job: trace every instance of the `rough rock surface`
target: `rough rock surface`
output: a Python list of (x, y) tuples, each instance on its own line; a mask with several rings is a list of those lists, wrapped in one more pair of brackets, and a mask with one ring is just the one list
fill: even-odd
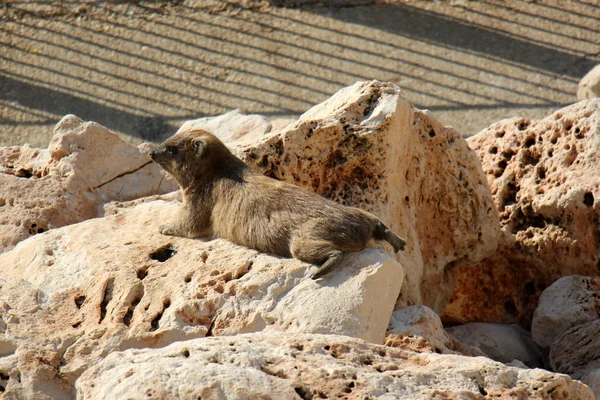
[[(187, 121), (179, 128), (178, 132), (187, 131), (191, 129), (201, 129), (206, 130), (216, 135), (224, 142), (232, 146), (248, 144), (261, 138), (272, 130), (272, 124), (265, 117), (258, 115), (247, 115), (243, 114), (238, 110), (234, 110), (228, 113), (214, 117), (208, 117)], [(276, 121), (276, 125), (281, 124)]]
[(427, 112), (415, 109), (394, 84), (371, 81), (357, 83), (341, 90), (328, 100), (310, 109), (297, 120), (280, 131), (268, 134), (257, 143), (244, 145), (239, 143), (233, 144), (234, 149), (249, 165), (267, 175), (302, 186), (343, 204), (357, 206), (378, 215), (391, 229), (408, 241), (407, 249), (396, 256), (402, 265), (410, 265), (396, 308), (411, 304), (424, 304), (439, 312), (443, 309), (453, 285), (453, 266), (458, 265), (471, 265), (492, 254), (497, 244), (498, 229), (497, 215), (478, 159), (458, 132), (444, 126)]
[(584, 76), (580, 81), (578, 85), (577, 95), (577, 99), (580, 100), (591, 99), (600, 97), (600, 65), (597, 65)]
[(600, 262), (600, 152), (600, 98), (581, 102), (558, 111), (543, 120), (512, 119), (499, 122), (468, 140), (470, 145), (479, 155), (501, 219), (502, 231), (497, 252), (473, 268), (459, 268), (457, 286), (442, 317), (445, 322), (493, 321), (503, 323), (518, 323), (528, 329), (540, 293), (563, 275), (597, 275)]
[[(374, 249), (348, 255), (337, 273), (326, 276), (317, 282), (309, 278), (317, 267), (292, 259), (281, 259), (241, 247), (221, 239), (206, 241), (163, 236), (158, 232), (159, 225), (176, 211), (175, 202), (145, 201), (132, 208), (114, 207), (116, 214), (49, 231), (20, 243), (12, 250), (0, 255), (3, 282), (0, 288), (0, 325), (3, 335), (0, 344), (0, 374), (11, 377), (5, 391), (27, 396), (40, 390), (51, 398), (67, 396), (74, 381), (86, 368), (98, 362), (110, 352), (129, 348), (160, 347), (176, 341), (214, 335), (232, 335), (243, 332), (266, 331), (308, 332), (342, 334), (381, 343), (402, 284), (402, 267), (387, 253)], [(28, 368), (28, 362), (38, 366)]]
[(421, 352), (426, 351), (447, 354), (460, 354), (474, 356), (484, 356), (485, 354), (477, 349), (467, 346), (451, 337), (444, 329), (441, 321), (438, 315), (429, 308), (422, 305), (413, 305), (393, 312), (391, 317), (390, 322), (386, 335), (386, 345), (391, 347), (406, 348)]
[(596, 369), (592, 369), (587, 371), (579, 380), (588, 386), (592, 390), (594, 394), (596, 399), (600, 398), (600, 368)]
[(404, 350), (375, 345), (358, 339), (331, 335), (294, 335), (278, 333), (256, 334), (198, 339), (174, 344), (162, 349), (134, 349), (109, 355), (105, 360), (86, 371), (76, 384), (79, 399), (138, 398), (142, 395), (153, 398), (208, 399), (311, 399), (316, 398), (375, 399), (405, 399), (428, 398), (469, 399), (492, 398), (567, 399), (593, 400), (593, 394), (588, 387), (566, 376), (537, 369), (531, 370), (505, 366), (482, 357), (475, 358), (431, 353), (418, 354)]
[(517, 325), (507, 325), (487, 323), (468, 323), (468, 324), (447, 328), (446, 330), (451, 337), (462, 343), (476, 348), (493, 360), (505, 363), (509, 363), (515, 360), (520, 361), (529, 367), (534, 368), (543, 367), (543, 358), (540, 350), (533, 341), (529, 332)]
[(24, 239), (47, 230), (79, 222), (102, 214), (102, 206), (105, 202), (115, 200), (129, 200), (144, 196), (163, 193), (174, 190), (176, 186), (146, 154), (119, 139), (117, 135), (94, 122), (85, 122), (71, 115), (63, 118), (56, 126), (54, 135), (48, 149), (36, 149), (26, 146), (0, 147), (0, 252), (8, 250)]
[(559, 279), (549, 287), (541, 294), (538, 306), (535, 311), (532, 322), (532, 338), (540, 347), (549, 348), (557, 337), (567, 330), (577, 325), (592, 321), (600, 318), (600, 277), (567, 276)]
[(550, 364), (553, 370), (559, 372), (568, 374), (574, 378), (579, 379), (588, 372), (600, 368), (600, 347), (597, 340), (600, 336), (600, 319), (578, 325), (566, 331), (555, 340), (550, 349)]

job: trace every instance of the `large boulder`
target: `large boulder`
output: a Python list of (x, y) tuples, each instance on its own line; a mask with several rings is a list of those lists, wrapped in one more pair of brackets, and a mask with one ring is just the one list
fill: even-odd
[(581, 102), (558, 111), (543, 120), (535, 121), (517, 118), (499, 122), (469, 139), (469, 144), (480, 157), (497, 208), (500, 214), (501, 233), (498, 251), (474, 268), (458, 268), (458, 284), (441, 319), (447, 322), (492, 321), (502, 323), (517, 323), (528, 328), (541, 292), (560, 277), (570, 275), (596, 276), (600, 262), (600, 175), (597, 170), (600, 163), (600, 98)]
[(549, 287), (541, 294), (538, 306), (534, 313), (531, 331), (533, 339), (538, 345), (544, 348), (549, 348), (558, 336), (574, 326), (600, 319), (600, 277), (567, 276), (559, 279)]
[(543, 367), (543, 360), (542, 353), (533, 341), (529, 332), (517, 325), (508, 325), (488, 323), (469, 323), (467, 324), (447, 328), (446, 330), (451, 337), (456, 340), (465, 345), (471, 346), (479, 350), (488, 357), (499, 362), (508, 363), (517, 360), (532, 368)]
[(600, 336), (600, 319), (592, 321), (575, 326), (566, 331), (555, 340), (550, 349), (550, 364), (553, 370), (570, 375), (575, 379), (580, 379), (589, 372), (600, 369), (600, 344), (598, 340)]
[[(268, 132), (258, 141), (246, 141), (239, 137), (230, 144), (233, 150), (253, 168), (266, 175), (304, 187), (340, 203), (360, 207), (377, 215), (394, 231), (407, 240), (407, 248), (396, 257), (405, 267), (406, 277), (396, 308), (400, 309), (409, 304), (425, 304), (437, 312), (443, 310), (454, 284), (453, 268), (459, 265), (472, 265), (493, 253), (496, 248), (499, 227), (497, 214), (478, 159), (458, 132), (443, 125), (428, 112), (415, 109), (394, 84), (373, 81), (357, 83), (341, 90), (328, 100), (310, 109), (295, 122), (276, 132)], [(194, 126), (203, 127), (201, 123), (195, 121)]]
[(165, 193), (176, 189), (175, 183), (141, 150), (124, 142), (107, 129), (93, 122), (85, 122), (74, 116), (70, 115), (63, 118), (57, 125), (48, 149), (35, 149), (26, 145), (0, 148), (0, 252), (13, 248), (18, 242), (38, 233), (97, 217), (103, 214), (102, 205), (108, 201), (133, 199), (148, 195)]
[(388, 253), (373, 249), (348, 255), (336, 272), (316, 282), (309, 277), (317, 267), (292, 259), (283, 259), (253, 251), (221, 239), (206, 241), (164, 236), (159, 233), (159, 225), (173, 216), (178, 204), (161, 200), (144, 200), (110, 207), (112, 215), (48, 231), (20, 243), (13, 249), (0, 255), (3, 280), (0, 284), (0, 375), (12, 377), (5, 392), (29, 397), (70, 398), (73, 384), (80, 374), (112, 352), (132, 348), (161, 347), (173, 342), (203, 337), (261, 331), (283, 331), (295, 333), (327, 333), (358, 337), (372, 342), (383, 343), (387, 326), (402, 284), (403, 268)]
[(390, 321), (386, 335), (386, 345), (393, 347), (417, 350), (421, 352), (427, 349), (433, 352), (445, 354), (459, 354), (473, 356), (484, 356), (485, 354), (479, 350), (464, 344), (454, 339), (445, 331), (439, 316), (428, 307), (421, 305), (413, 305), (393, 312)]
[(198, 339), (174, 344), (161, 349), (135, 349), (111, 354), (103, 361), (87, 370), (77, 382), (77, 396), (83, 400), (92, 399), (159, 398), (244, 400), (257, 398), (274, 399), (303, 399), (332, 398), (361, 399), (473, 398), (568, 399), (593, 400), (594, 396), (589, 388), (567, 376), (537, 369), (533, 370), (509, 367), (482, 357), (469, 357), (431, 353), (418, 353), (376, 345), (357, 339), (332, 335), (317, 335), (270, 333), (259, 333), (225, 337)]

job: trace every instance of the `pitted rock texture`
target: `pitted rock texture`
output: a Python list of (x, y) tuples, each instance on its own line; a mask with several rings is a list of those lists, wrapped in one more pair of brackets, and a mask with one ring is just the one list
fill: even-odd
[(597, 275), (600, 264), (600, 114), (600, 98), (581, 102), (561, 110), (540, 121), (512, 119), (499, 122), (468, 140), (470, 145), (479, 155), (500, 216), (502, 228), (498, 251), (474, 268), (458, 270), (458, 284), (442, 317), (443, 320), (463, 323), (471, 321), (491, 321), (503, 323), (517, 323), (528, 329), (540, 293), (560, 277), (570, 275)]
[(600, 319), (580, 324), (566, 331), (555, 340), (550, 349), (550, 364), (553, 370), (559, 372), (567, 374), (575, 379), (579, 379), (587, 373), (600, 368), (600, 346), (598, 342), (600, 335)]
[(192, 340), (174, 344), (162, 349), (135, 349), (111, 354), (103, 361), (86, 371), (77, 382), (77, 396), (81, 400), (139, 398), (143, 396), (158, 398), (243, 400), (248, 399), (317, 399), (321, 398), (362, 399), (478, 399), (487, 398), (570, 399), (593, 400), (593, 394), (588, 387), (566, 376), (537, 369), (531, 370), (505, 366), (482, 357), (468, 357), (430, 353), (418, 354), (409, 351), (371, 344), (362, 340), (332, 335), (318, 335), (271, 333), (256, 333), (230, 337), (218, 337)]
[(111, 207), (113, 215), (52, 230), (19, 243), (13, 250), (0, 255), (3, 280), (0, 286), (0, 375), (11, 376), (4, 393), (27, 398), (46, 395), (50, 398), (71, 398), (72, 384), (84, 370), (97, 363), (112, 352), (132, 348), (162, 347), (173, 342), (202, 337), (261, 331), (313, 332), (355, 336), (381, 344), (402, 283), (402, 266), (386, 253), (373, 248), (346, 256), (337, 272), (315, 282), (310, 277), (318, 267), (292, 259), (283, 259), (256, 252), (221, 239), (206, 241), (164, 236), (159, 233), (159, 226), (176, 212), (177, 203), (158, 200)]
[(439, 312), (443, 309), (453, 285), (453, 266), (470, 265), (492, 254), (497, 245), (498, 227), (497, 214), (478, 159), (458, 132), (442, 125), (432, 115), (414, 108), (394, 84), (371, 81), (357, 83), (341, 90), (328, 100), (310, 109), (295, 122), (278, 131), (267, 134), (258, 143), (248, 144), (232, 143), (233, 149), (247, 164), (269, 176), (305, 187), (337, 202), (362, 208), (375, 214), (394, 231), (408, 241), (407, 250), (396, 255), (402, 265), (410, 265), (396, 308), (411, 304), (424, 304)]
[(465, 345), (451, 337), (445, 330), (439, 317), (434, 311), (423, 305), (413, 305), (393, 312), (390, 321), (386, 335), (386, 346), (408, 349), (420, 352), (433, 352), (445, 354), (459, 354), (473, 356), (486, 356), (483, 352), (470, 346)]
[(557, 337), (572, 327), (588, 322), (600, 319), (600, 277), (569, 276), (561, 278), (555, 282), (541, 294), (538, 306), (535, 311), (532, 322), (532, 337), (539, 346), (549, 348)]
[(47, 230), (68, 225), (101, 215), (103, 203), (114, 200), (129, 200), (148, 195), (164, 193), (174, 190), (176, 186), (150, 158), (138, 149), (120, 140), (116, 134), (93, 122), (85, 122), (72, 115), (63, 118), (56, 126), (54, 135), (48, 149), (36, 149), (26, 146), (0, 148), (0, 252), (9, 250), (22, 240)]

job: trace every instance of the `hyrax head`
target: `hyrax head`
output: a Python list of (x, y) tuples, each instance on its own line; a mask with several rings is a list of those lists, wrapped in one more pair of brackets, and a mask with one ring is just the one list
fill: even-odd
[(218, 138), (206, 131), (196, 129), (178, 133), (167, 139), (150, 153), (151, 158), (160, 165), (175, 178), (180, 185), (185, 188), (197, 183), (209, 180), (225, 166), (230, 158), (236, 159)]

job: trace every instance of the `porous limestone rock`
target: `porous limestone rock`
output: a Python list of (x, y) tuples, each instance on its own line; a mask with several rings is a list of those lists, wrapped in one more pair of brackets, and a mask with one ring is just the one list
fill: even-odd
[(390, 321), (386, 335), (386, 346), (409, 349), (414, 351), (423, 352), (427, 351), (445, 354), (460, 354), (474, 356), (484, 356), (485, 354), (477, 349), (467, 346), (451, 337), (444, 329), (441, 321), (439, 317), (434, 311), (427, 307), (422, 305), (413, 305), (393, 312)]
[(597, 276), (600, 260), (600, 98), (581, 102), (558, 111), (543, 120), (534, 121), (518, 118), (501, 121), (468, 139), (470, 145), (479, 155), (501, 219), (502, 231), (497, 252), (473, 268), (458, 268), (458, 283), (441, 320), (447, 322), (492, 321), (502, 323), (517, 323), (528, 329), (541, 292), (562, 276), (574, 275)]
[(439, 312), (443, 309), (453, 285), (453, 268), (457, 265), (471, 265), (492, 254), (496, 247), (499, 226), (496, 212), (478, 159), (458, 132), (443, 125), (428, 112), (415, 109), (394, 84), (373, 81), (357, 83), (341, 90), (329, 99), (305, 112), (298, 120), (279, 131), (266, 134), (259, 141), (230, 143), (236, 154), (252, 167), (266, 175), (304, 187), (340, 203), (359, 207), (375, 214), (408, 243), (406, 250), (396, 255), (402, 265), (409, 266), (397, 308), (412, 304), (424, 304)]
[(542, 292), (532, 320), (532, 336), (534, 341), (543, 348), (549, 348), (557, 337), (567, 330), (577, 325), (592, 321), (600, 318), (600, 277), (567, 276), (559, 279)]
[(48, 149), (35, 149), (26, 145), (0, 148), (0, 252), (8, 250), (24, 239), (47, 230), (79, 222), (102, 214), (102, 206), (106, 201), (134, 199), (143, 196), (168, 192), (176, 188), (174, 182), (139, 149), (124, 142), (115, 134), (94, 122), (85, 122), (72, 115), (63, 118), (57, 125)]
[(578, 380), (587, 373), (600, 368), (600, 346), (598, 340), (600, 336), (600, 319), (592, 321), (575, 326), (561, 334), (553, 343), (550, 349), (550, 364), (553, 370), (558, 372), (565, 373)]
[(458, 399), (501, 398), (538, 399), (570, 399), (593, 400), (593, 394), (589, 388), (567, 376), (538, 369), (531, 370), (506, 366), (482, 357), (469, 357), (428, 353), (417, 353), (373, 344), (357, 339), (340, 336), (273, 333), (255, 333), (230, 337), (215, 337), (176, 343), (161, 349), (134, 349), (111, 354), (103, 361), (87, 370), (76, 383), (78, 399), (85, 400), (97, 399), (158, 398), (243, 400), (248, 399), (315, 399), (320, 398), (369, 399), (424, 399), (435, 398)]
[(600, 97), (600, 65), (597, 65), (584, 76), (580, 81), (578, 85), (577, 98), (579, 101), (583, 100), (596, 98)]
[(529, 332), (517, 325), (507, 325), (488, 323), (469, 323), (467, 324), (446, 328), (446, 330), (451, 337), (460, 342), (478, 349), (490, 358), (503, 363), (509, 363), (515, 360), (520, 361), (529, 367), (534, 368), (543, 367), (543, 358), (540, 350), (533, 341)]
[(317, 281), (309, 278), (318, 267), (293, 259), (284, 259), (256, 252), (221, 239), (207, 241), (165, 236), (159, 233), (159, 226), (174, 216), (178, 204), (161, 200), (143, 199), (111, 207), (112, 215), (48, 231), (20, 243), (12, 250), (0, 255), (3, 281), (0, 288), (0, 316), (2, 335), (0, 342), (0, 375), (9, 377), (5, 392), (27, 397), (33, 394), (50, 398), (69, 398), (73, 383), (82, 372), (112, 352), (132, 348), (161, 347), (174, 342), (207, 336), (230, 335), (244, 332), (271, 331), (331, 333), (357, 337), (383, 344), (385, 332), (402, 283), (402, 266), (385, 252), (373, 248), (347, 255), (337, 272)]

